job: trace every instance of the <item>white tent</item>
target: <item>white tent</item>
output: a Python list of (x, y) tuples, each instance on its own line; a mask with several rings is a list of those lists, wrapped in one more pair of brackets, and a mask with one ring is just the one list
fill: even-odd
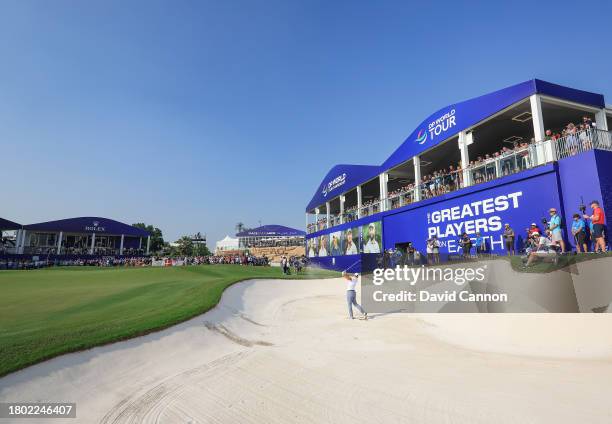
[(216, 242), (216, 247), (215, 252), (220, 252), (239, 249), (239, 239), (237, 238), (232, 238), (228, 235), (223, 239), (221, 240)]

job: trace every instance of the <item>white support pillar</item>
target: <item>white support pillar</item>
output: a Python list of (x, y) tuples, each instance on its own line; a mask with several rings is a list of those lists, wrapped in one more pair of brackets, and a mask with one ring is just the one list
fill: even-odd
[(413, 156), (414, 173), (415, 187), (415, 191), (414, 195), (415, 201), (420, 201), (421, 199), (421, 187), (420, 189), (421, 181), (421, 169), (420, 158), (419, 156), (415, 156), (414, 158)]
[(531, 108), (532, 120), (534, 131), (534, 137), (536, 142), (540, 142), (544, 140), (545, 134), (545, 130), (543, 117), (541, 100), (540, 95), (535, 94), (530, 96), (530, 102)]
[(472, 185), (469, 169), (468, 171), (469, 162), (470, 164), (468, 147), (472, 140), (472, 133), (467, 134), (464, 130), (459, 133), (458, 146), (460, 151), (462, 171), (463, 186), (466, 187)]
[(605, 131), (609, 131), (608, 125), (607, 122), (607, 118), (605, 109), (600, 109), (595, 115), (596, 129)]
[(319, 218), (320, 210), (317, 206), (317, 208), (315, 208), (315, 231), (318, 231), (319, 229)]
[(380, 206), (379, 210), (382, 212), (387, 210), (387, 191), (388, 173), (383, 173), (379, 175), (379, 185), (380, 201)]
[(22, 252), (21, 248), (23, 244), (24, 236), (24, 234), (26, 230), (20, 229), (21, 230), (17, 230), (16, 239), (15, 253), (18, 254)]
[(25, 230), (22, 230), (22, 234), (20, 247), (18, 248), (18, 252), (19, 254), (23, 254), (25, 249), (27, 234), (27, 230), (23, 229)]
[(151, 238), (150, 234), (147, 238), (147, 242), (146, 253), (148, 256), (150, 252), (150, 246)]
[(325, 203), (326, 207), (326, 228), (328, 228), (331, 226), (330, 223), (330, 203), (329, 201)]
[(56, 251), (59, 256), (61, 254), (62, 242), (63, 237), (63, 233), (64, 232), (60, 231), (58, 240), (57, 245)]
[(361, 214), (362, 214), (361, 210), (362, 204), (362, 191), (361, 186), (358, 186), (356, 187), (357, 191), (357, 217), (358, 219), (361, 218)]
[(123, 255), (124, 245), (124, 236), (122, 233), (120, 243), (120, 255)]
[(341, 224), (344, 223), (344, 211), (345, 199), (345, 195), (341, 195), (339, 199), (340, 199), (340, 222)]
[(94, 255), (95, 243), (96, 234), (94, 233), (92, 233), (92, 239), (90, 249), (90, 255)]

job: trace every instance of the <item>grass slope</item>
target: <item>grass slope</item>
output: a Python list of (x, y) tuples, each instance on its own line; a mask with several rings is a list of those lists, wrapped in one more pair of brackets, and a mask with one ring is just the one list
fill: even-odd
[(321, 278), (339, 275), (325, 270), (309, 270), (305, 275), (284, 277), (279, 268), (248, 267), (228, 265), (158, 268), (60, 268), (25, 271), (0, 271), (0, 376), (58, 355), (140, 335), (175, 324), (207, 311), (217, 304), (225, 288), (238, 281), (253, 278)]

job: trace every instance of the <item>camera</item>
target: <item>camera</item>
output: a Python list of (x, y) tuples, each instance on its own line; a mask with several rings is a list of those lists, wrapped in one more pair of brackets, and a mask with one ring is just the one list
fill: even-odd
[(541, 221), (544, 226), (548, 226), (548, 221), (546, 217), (543, 217), (541, 220)]
[(583, 204), (582, 203), (579, 207), (579, 209), (583, 215), (586, 213), (586, 206)]

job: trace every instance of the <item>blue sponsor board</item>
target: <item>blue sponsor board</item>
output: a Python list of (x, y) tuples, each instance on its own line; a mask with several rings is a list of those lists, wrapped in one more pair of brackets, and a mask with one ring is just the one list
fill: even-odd
[(426, 240), (436, 236), (440, 243), (440, 254), (454, 254), (461, 253), (458, 241), (464, 232), (474, 241), (478, 232), (484, 240), (487, 252), (503, 254), (505, 250), (503, 234), (506, 222), (514, 230), (516, 247), (522, 244), (527, 228), (532, 222), (536, 222), (542, 230), (541, 218), (549, 216), (547, 212), (550, 207), (561, 208), (555, 172), (550, 172), (530, 178), (472, 193), (448, 200), (439, 202), (414, 209), (407, 213), (399, 213), (387, 216), (383, 219), (384, 249), (395, 248), (396, 244), (411, 242), (421, 252), (426, 252)]

